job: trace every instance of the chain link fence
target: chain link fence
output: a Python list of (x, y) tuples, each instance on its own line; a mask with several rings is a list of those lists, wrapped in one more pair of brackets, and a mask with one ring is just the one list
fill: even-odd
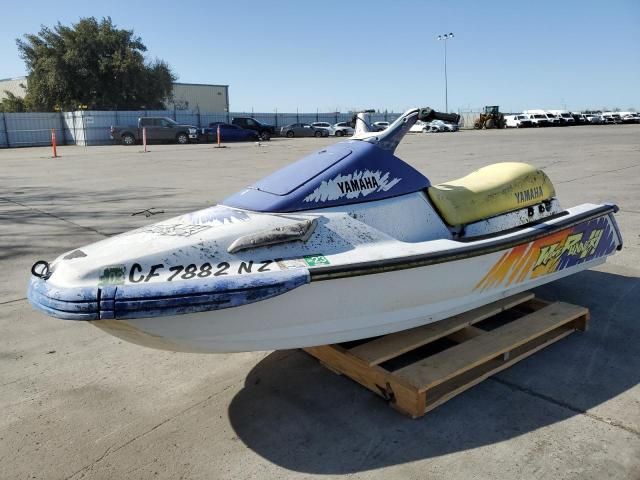
[[(197, 110), (169, 110), (147, 111), (84, 111), (43, 113), (0, 113), (0, 148), (6, 148), (51, 145), (52, 129), (55, 133), (57, 145), (80, 145), (84, 146), (107, 145), (114, 142), (110, 137), (110, 129), (111, 125), (128, 126), (137, 126), (138, 118), (155, 116), (171, 118), (178, 123), (192, 125), (200, 128), (205, 127), (214, 122), (230, 122), (234, 117), (249, 116), (261, 122), (275, 125), (278, 132), (281, 126), (297, 123), (327, 122), (333, 124), (351, 120), (353, 114), (333, 112), (298, 113), (225, 112), (221, 113), (201, 112)], [(382, 121), (392, 122), (401, 114), (391, 112), (370, 113), (371, 122)]]
[(459, 127), (462, 129), (473, 129), (475, 121), (479, 119), (481, 113), (481, 109), (477, 109), (469, 110), (461, 110), (458, 112), (460, 116)]

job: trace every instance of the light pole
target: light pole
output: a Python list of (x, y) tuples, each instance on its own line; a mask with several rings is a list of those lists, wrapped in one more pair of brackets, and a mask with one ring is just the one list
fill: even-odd
[(448, 112), (448, 97), (447, 64), (447, 40), (454, 37), (453, 33), (438, 35), (437, 40), (444, 40), (444, 63), (445, 85), (445, 112), (449, 113)]

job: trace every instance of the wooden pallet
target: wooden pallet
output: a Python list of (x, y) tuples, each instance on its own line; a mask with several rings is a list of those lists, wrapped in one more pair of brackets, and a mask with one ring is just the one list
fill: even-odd
[(336, 373), (345, 375), (387, 400), (394, 408), (414, 418), (419, 417), (488, 377), (512, 365), (577, 330), (586, 331), (590, 315), (587, 308), (561, 302), (552, 303), (536, 298), (533, 293), (525, 292), (438, 322), (364, 341), (305, 348), (306, 352), (318, 359), (328, 368)]

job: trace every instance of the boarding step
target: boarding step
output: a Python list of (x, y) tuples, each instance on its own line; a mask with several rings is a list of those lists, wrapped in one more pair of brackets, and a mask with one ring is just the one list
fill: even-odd
[(387, 400), (395, 409), (414, 418), (419, 417), (492, 375), (512, 365), (577, 330), (586, 331), (590, 314), (587, 308), (562, 302), (550, 302), (537, 298), (530, 292), (524, 292), (441, 321), (400, 332), (362, 341), (305, 348), (306, 352), (318, 359), (325, 366), (336, 373), (345, 375)]

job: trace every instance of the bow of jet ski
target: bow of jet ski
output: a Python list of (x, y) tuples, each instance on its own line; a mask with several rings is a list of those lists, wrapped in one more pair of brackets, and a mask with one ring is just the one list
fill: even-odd
[(397, 331), (436, 321), (599, 264), (623, 244), (613, 215), (617, 206), (586, 204), (562, 210), (550, 179), (539, 169), (519, 162), (490, 165), (460, 179), (436, 185), (392, 153), (417, 119), (452, 118), (428, 109), (411, 109), (383, 132), (370, 132), (362, 114), (355, 119), (356, 132), (353, 138), (324, 148), (224, 200), (222, 204), (153, 224), (63, 254), (51, 263), (40, 261), (33, 266), (28, 295), (33, 306), (51, 316), (71, 320), (86, 320), (109, 333), (138, 344), (177, 351), (214, 352), (290, 348), (352, 340)]

